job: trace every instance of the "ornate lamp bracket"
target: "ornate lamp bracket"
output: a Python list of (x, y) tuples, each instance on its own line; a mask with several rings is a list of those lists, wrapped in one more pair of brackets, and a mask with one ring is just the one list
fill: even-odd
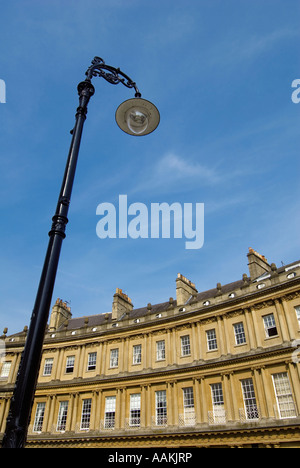
[(90, 67), (86, 70), (87, 81), (91, 81), (93, 76), (98, 76), (103, 78), (110, 83), (115, 85), (121, 83), (128, 88), (135, 88), (135, 97), (141, 97), (141, 94), (138, 89), (135, 82), (118, 68), (113, 67), (109, 65), (106, 65), (103, 59), (96, 56), (92, 61)]

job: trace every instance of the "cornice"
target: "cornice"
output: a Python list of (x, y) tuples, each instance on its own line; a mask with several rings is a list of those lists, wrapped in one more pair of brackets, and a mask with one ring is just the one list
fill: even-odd
[(81, 444), (109, 443), (113, 444), (110, 448), (118, 449), (118, 443), (127, 443), (126, 447), (134, 447), (134, 443), (142, 444), (145, 443), (149, 448), (155, 444), (164, 444), (164, 442), (174, 443), (179, 440), (182, 443), (192, 440), (209, 446), (217, 443), (222, 444), (227, 444), (231, 442), (241, 444), (246, 443), (251, 444), (256, 439), (263, 444), (276, 443), (277, 440), (283, 442), (290, 439), (299, 441), (300, 424), (299, 418), (293, 421), (280, 421), (276, 423), (273, 421), (267, 420), (258, 427), (247, 425), (247, 427), (242, 427), (233, 423), (230, 427), (215, 427), (204, 424), (194, 428), (185, 428), (168, 431), (160, 431), (160, 433), (153, 431), (140, 430), (139, 433), (124, 433), (124, 429), (117, 430), (114, 434), (99, 433), (98, 431), (90, 431), (85, 434), (68, 433), (63, 435), (55, 436), (49, 434), (34, 436), (28, 436), (27, 443), (29, 447), (36, 444), (41, 445), (64, 445), (68, 444), (72, 445)]
[[(212, 318), (228, 316), (229, 314), (236, 313), (242, 314), (246, 308), (261, 306), (264, 307), (267, 302), (272, 301), (273, 304), (276, 299), (288, 299), (296, 297), (300, 297), (300, 291), (292, 291), (293, 287), (300, 285), (300, 277), (285, 283), (279, 283), (262, 290), (253, 291), (245, 295), (203, 307), (198, 307), (189, 311), (172, 315), (154, 320), (142, 322), (138, 324), (122, 324), (122, 327), (105, 330), (99, 332), (87, 333), (50, 339), (50, 338), (45, 339), (45, 344), (56, 344), (64, 342), (85, 340), (93, 338), (97, 339), (101, 341), (106, 341), (111, 336), (118, 336), (118, 339), (126, 338), (129, 332), (136, 332), (134, 335), (138, 334), (153, 333), (160, 330), (162, 326), (169, 325), (168, 329), (176, 328), (181, 326), (185, 323), (190, 323), (190, 319), (197, 317), (199, 322)], [(278, 293), (285, 289), (288, 289), (284, 295)], [(264, 300), (257, 302), (259, 298), (264, 298)], [(221, 311), (216, 314), (215, 312)], [(247, 302), (251, 300), (251, 303)], [(215, 313), (213, 316), (210, 315)]]
[[(94, 332), (89, 331), (83, 332), (82, 329), (78, 329), (78, 335), (66, 335), (65, 331), (53, 332), (59, 336), (50, 339), (49, 333), (45, 335), (44, 346), (46, 351), (48, 344), (53, 348), (59, 349), (72, 342), (74, 346), (80, 346), (81, 342), (92, 340), (102, 342), (111, 339), (122, 339), (127, 337), (129, 332), (131, 337), (138, 334), (146, 335), (144, 334), (154, 333), (167, 325), (167, 330), (181, 326), (185, 323), (190, 323), (190, 319), (195, 319), (199, 322), (210, 319), (220, 317), (225, 317), (233, 313), (243, 313), (245, 309), (252, 307), (256, 308), (263, 307), (269, 301), (274, 301), (277, 299), (290, 300), (300, 296), (300, 290), (294, 289), (300, 285), (300, 276), (285, 282), (275, 284), (261, 290), (252, 291), (247, 294), (203, 307), (198, 307), (188, 311), (174, 314), (154, 320), (148, 320), (137, 324), (129, 323), (131, 324), (122, 323), (122, 326)], [(11, 342), (6, 338), (6, 349), (23, 347), (26, 340)], [(281, 293), (286, 290), (284, 294)]]

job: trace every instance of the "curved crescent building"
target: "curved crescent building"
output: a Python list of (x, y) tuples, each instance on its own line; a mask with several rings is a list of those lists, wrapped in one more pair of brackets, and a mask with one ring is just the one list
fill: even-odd
[[(210, 290), (198, 293), (196, 285), (179, 273), (176, 279), (176, 299), (135, 309), (130, 298), (119, 289), (114, 293), (111, 313), (72, 318), (71, 309), (59, 298), (52, 309), (44, 344), (42, 359), (27, 441), (27, 447), (55, 448), (70, 447), (126, 448), (135, 447), (246, 447), (300, 447), (300, 261), (278, 268), (253, 249), (249, 249), (248, 258), (249, 274), (232, 283), (224, 285), (218, 284)], [(8, 336), (6, 328), (0, 339), (5, 340), (6, 354), (0, 365), (0, 438), (3, 437), (13, 389), (27, 333), (26, 326), (23, 332)]]

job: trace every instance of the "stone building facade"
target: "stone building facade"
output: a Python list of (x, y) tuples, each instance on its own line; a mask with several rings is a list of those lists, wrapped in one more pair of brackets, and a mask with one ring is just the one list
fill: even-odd
[[(43, 353), (27, 442), (28, 447), (101, 447), (105, 448), (152, 447), (300, 447), (300, 261), (278, 268), (252, 249), (248, 251), (249, 275), (244, 274), (242, 279), (201, 293), (190, 280), (179, 273), (176, 282), (176, 299), (171, 298), (166, 302), (135, 309), (130, 298), (118, 288), (114, 295), (111, 313), (72, 318), (71, 309), (59, 298), (53, 307), (44, 343)], [(0, 439), (4, 433), (13, 387), (27, 333), (26, 326), (23, 332), (8, 336), (6, 329), (1, 338), (6, 343), (6, 355), (0, 367)]]

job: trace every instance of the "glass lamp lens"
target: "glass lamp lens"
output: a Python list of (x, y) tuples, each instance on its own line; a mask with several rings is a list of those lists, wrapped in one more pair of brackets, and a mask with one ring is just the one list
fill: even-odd
[(153, 132), (159, 124), (160, 119), (159, 110), (149, 101), (136, 97), (121, 103), (116, 111), (115, 119), (118, 125), (124, 132), (131, 135), (140, 136), (146, 135)]
[(144, 110), (142, 110), (138, 108), (132, 108), (127, 111), (126, 115), (126, 119), (128, 127), (134, 134), (140, 134), (144, 132), (148, 126), (149, 121), (147, 115)]

